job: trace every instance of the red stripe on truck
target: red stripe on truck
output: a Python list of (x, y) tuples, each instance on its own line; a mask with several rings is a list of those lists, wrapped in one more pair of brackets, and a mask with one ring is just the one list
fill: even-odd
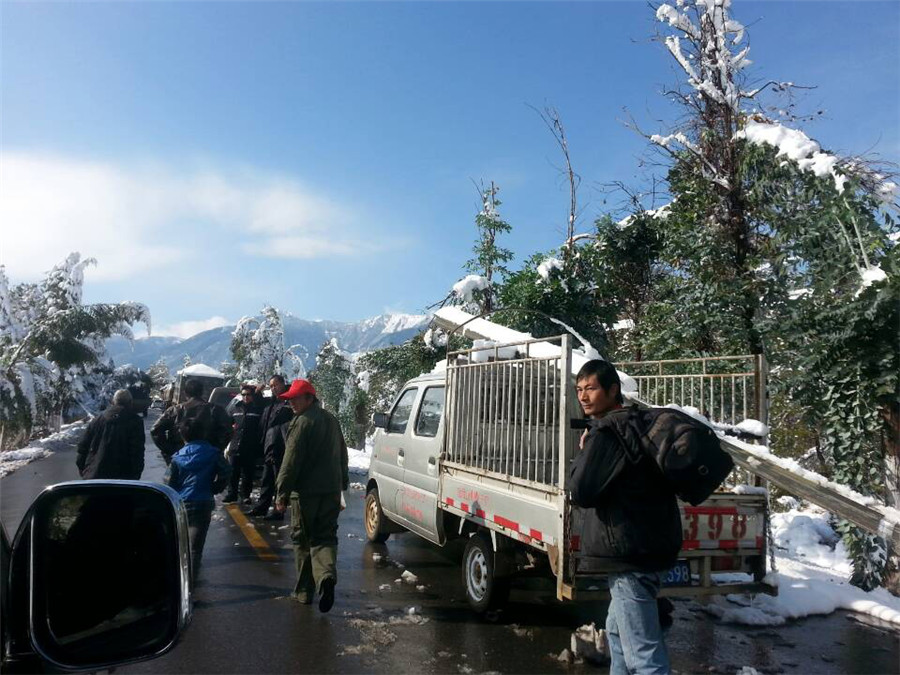
[(515, 522), (502, 517), (498, 515), (494, 515), (494, 522), (508, 529), (518, 532), (519, 530), (519, 524)]
[(468, 504), (464, 502), (460, 502), (459, 508), (460, 507), (463, 512), (469, 513), (469, 506)]
[(454, 506), (454, 500), (451, 498), (447, 497), (446, 499), (445, 497), (445, 503), (450, 506)]
[(532, 528), (530, 530), (530, 534), (531, 538), (541, 541), (543, 540), (543, 536), (541, 532)]
[(484, 510), (476, 508), (475, 513), (476, 516), (480, 518), (485, 519), (486, 514)]

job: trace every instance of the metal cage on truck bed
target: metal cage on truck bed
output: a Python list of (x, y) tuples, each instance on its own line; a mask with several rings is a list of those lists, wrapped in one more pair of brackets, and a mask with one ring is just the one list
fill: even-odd
[[(569, 503), (566, 488), (567, 470), (576, 450), (581, 431), (569, 428), (571, 419), (583, 417), (574, 392), (571, 337), (562, 336), (450, 352), (447, 359), (445, 424), (441, 469), (440, 507), (464, 520), (546, 553), (556, 580), (558, 599), (574, 599), (577, 578), (597, 577), (599, 573), (583, 565), (579, 555), (580, 510)], [(691, 574), (691, 586), (668, 591), (669, 595), (770, 590), (760, 582), (765, 572), (766, 500), (762, 495), (717, 494), (697, 508), (681, 504), (684, 544), (681, 557)], [(755, 582), (721, 586), (714, 584), (713, 573), (729, 571), (751, 573)]]

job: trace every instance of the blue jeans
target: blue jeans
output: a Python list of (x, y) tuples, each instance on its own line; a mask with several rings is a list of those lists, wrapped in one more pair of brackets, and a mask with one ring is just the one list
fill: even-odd
[(627, 572), (616, 574), (610, 574), (608, 578), (611, 600), (608, 612), (606, 626), (611, 658), (610, 675), (651, 675), (670, 673), (669, 658), (660, 623), (656, 599), (664, 574), (655, 572)]

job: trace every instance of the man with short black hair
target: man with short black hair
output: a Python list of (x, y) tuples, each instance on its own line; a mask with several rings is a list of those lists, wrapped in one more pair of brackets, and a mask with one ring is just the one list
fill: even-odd
[(261, 401), (253, 384), (242, 384), (240, 392), (241, 400), (236, 404), (232, 414), (234, 421), (234, 430), (230, 445), (228, 460), (233, 470), (228, 491), (223, 499), (223, 503), (234, 503), (240, 497), (243, 503), (249, 504), (257, 461), (261, 455), (262, 447), (259, 435), (261, 411)]
[(115, 392), (110, 406), (90, 423), (78, 446), (76, 464), (82, 479), (112, 479), (139, 480), (144, 468), (144, 450), (145, 438), (143, 422), (132, 409), (132, 397), (127, 389), (120, 389)]
[(337, 520), (342, 507), (342, 491), (349, 488), (347, 449), (338, 420), (321, 406), (311, 383), (303, 379), (298, 379), (278, 398), (289, 401), (295, 416), (290, 423), (283, 464), (277, 478), (276, 510), (283, 512), (290, 502), (291, 536), (294, 546), (298, 577), (292, 596), (303, 604), (311, 604), (314, 593), (319, 592), (319, 611), (328, 612), (333, 605), (337, 573)]
[(288, 402), (278, 398), (288, 389), (283, 376), (277, 373), (270, 378), (269, 383), (271, 397), (265, 405), (260, 420), (260, 437), (265, 461), (258, 502), (247, 514), (253, 517), (262, 517), (266, 520), (279, 521), (284, 520), (284, 513), (274, 510), (270, 515), (269, 510), (275, 497), (276, 479), (283, 460), (288, 425), (294, 414)]
[(150, 432), (153, 440), (162, 453), (167, 465), (171, 462), (171, 457), (185, 444), (179, 432), (179, 424), (187, 417), (198, 415), (203, 408), (209, 407), (210, 423), (208, 429), (208, 437), (204, 439), (219, 449), (224, 451), (232, 435), (232, 420), (226, 411), (219, 406), (207, 402), (202, 399), (203, 389), (202, 381), (191, 378), (184, 383), (184, 392), (188, 396), (188, 400), (168, 408), (153, 425)]
[(576, 393), (585, 415), (591, 419), (591, 427), (582, 437), (582, 448), (570, 465), (569, 487), (574, 504), (586, 509), (581, 540), (582, 561), (591, 571), (607, 572), (611, 598), (606, 625), (611, 657), (610, 674), (653, 674), (670, 672), (669, 659), (660, 623), (657, 598), (664, 575), (676, 563), (682, 540), (681, 520), (675, 495), (653, 459), (644, 449), (628, 411), (623, 409), (620, 379), (614, 366), (606, 361), (594, 360), (585, 364), (576, 376)]

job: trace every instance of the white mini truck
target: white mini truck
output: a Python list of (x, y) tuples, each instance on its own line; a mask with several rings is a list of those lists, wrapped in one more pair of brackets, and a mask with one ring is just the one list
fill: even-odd
[[(404, 385), (389, 413), (375, 413), (376, 436), (367, 485), (365, 524), (369, 541), (384, 542), (392, 532), (410, 531), (442, 547), (450, 538), (467, 537), (461, 572), (468, 603), (479, 613), (502, 606), (508, 597), (511, 579), (518, 574), (542, 575), (555, 578), (557, 599), (573, 600), (604, 584), (579, 555), (581, 510), (570, 503), (566, 488), (568, 466), (578, 447), (580, 430), (571, 428), (571, 420), (583, 417), (575, 396), (569, 336), (451, 352), (445, 371), (417, 377)], [(694, 595), (775, 591), (762, 581), (766, 573), (766, 495), (717, 493), (698, 507), (681, 504), (685, 540), (679, 562), (669, 573), (664, 595)]]

